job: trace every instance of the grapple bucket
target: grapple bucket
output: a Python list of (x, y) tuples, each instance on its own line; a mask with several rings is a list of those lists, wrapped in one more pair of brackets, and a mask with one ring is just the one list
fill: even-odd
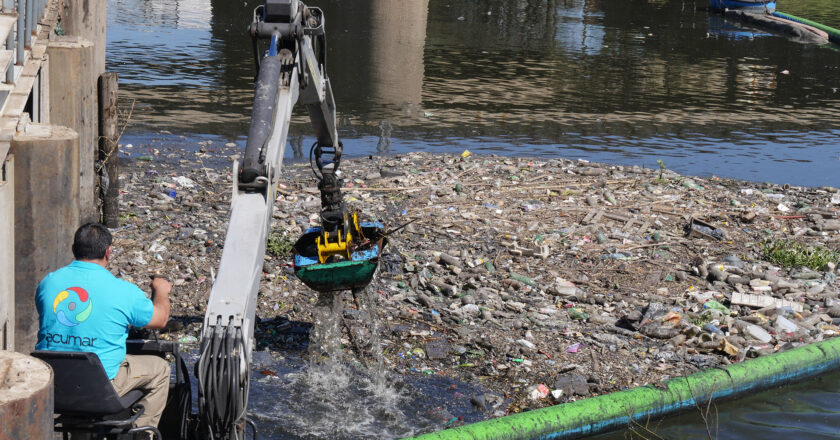
[(360, 226), (365, 240), (360, 243), (355, 243), (355, 247), (350, 254), (350, 259), (320, 263), (318, 257), (318, 251), (316, 241), (323, 230), (319, 227), (310, 228), (294, 245), (294, 267), (295, 275), (306, 285), (317, 292), (330, 292), (359, 289), (366, 287), (371, 281), (375, 273), (382, 250), (387, 243), (387, 239), (384, 234), (384, 227), (379, 222), (362, 222)]

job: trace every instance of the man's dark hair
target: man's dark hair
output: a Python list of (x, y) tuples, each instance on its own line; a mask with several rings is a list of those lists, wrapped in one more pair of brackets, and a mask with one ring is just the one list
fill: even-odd
[(109, 230), (104, 225), (94, 222), (82, 225), (75, 233), (74, 238), (74, 242), (72, 246), (72, 251), (76, 260), (91, 260), (104, 258), (106, 252), (112, 241), (112, 236)]

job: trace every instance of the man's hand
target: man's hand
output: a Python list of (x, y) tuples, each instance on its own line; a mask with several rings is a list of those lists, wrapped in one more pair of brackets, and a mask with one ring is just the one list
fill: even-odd
[(172, 288), (172, 283), (162, 277), (153, 276), (150, 286), (152, 292), (153, 312), (152, 318), (145, 328), (159, 329), (165, 327), (169, 319), (170, 309), (169, 294)]
[(158, 293), (168, 295), (171, 290), (173, 286), (167, 279), (159, 276), (153, 276), (153, 277), (150, 283), (150, 287), (152, 291), (152, 295), (153, 299)]

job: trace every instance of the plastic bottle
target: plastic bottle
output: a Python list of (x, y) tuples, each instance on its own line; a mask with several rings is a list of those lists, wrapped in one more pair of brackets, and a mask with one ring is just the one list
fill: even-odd
[(746, 334), (755, 339), (763, 343), (768, 343), (772, 338), (772, 336), (762, 328), (756, 325), (752, 324), (746, 325), (744, 330)]

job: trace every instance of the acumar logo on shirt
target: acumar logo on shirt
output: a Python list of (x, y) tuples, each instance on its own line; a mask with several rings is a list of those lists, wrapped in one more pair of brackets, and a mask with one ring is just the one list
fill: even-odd
[(61, 291), (54, 297), (52, 309), (57, 321), (61, 324), (68, 327), (75, 327), (89, 318), (92, 310), (92, 302), (87, 291), (80, 287), (70, 287)]

